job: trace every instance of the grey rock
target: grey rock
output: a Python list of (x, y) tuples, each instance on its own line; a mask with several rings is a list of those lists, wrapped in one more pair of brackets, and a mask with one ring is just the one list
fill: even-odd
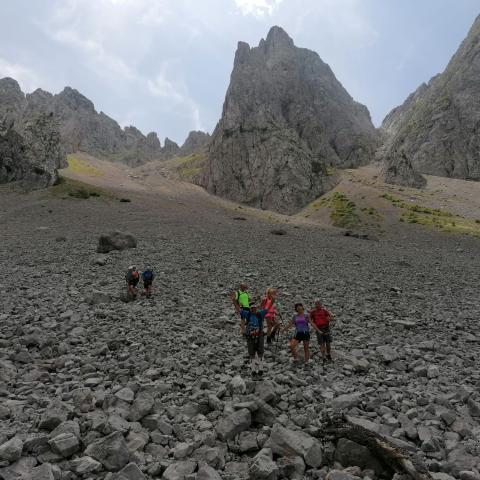
[(100, 439), (90, 444), (85, 450), (85, 454), (99, 461), (108, 470), (113, 471), (117, 471), (124, 467), (128, 463), (129, 455), (127, 445), (123, 436), (120, 432), (115, 432), (105, 437)]
[(131, 462), (132, 463), (127, 464), (123, 469), (119, 471), (115, 478), (118, 478), (118, 480), (146, 480), (146, 477), (135, 463)]
[(109, 234), (105, 234), (100, 236), (97, 249), (97, 253), (107, 253), (114, 250), (124, 250), (132, 248), (136, 248), (137, 242), (135, 238), (132, 234), (116, 231)]
[(358, 393), (347, 394), (343, 394), (336, 397), (332, 401), (332, 405), (335, 410), (340, 410), (349, 409), (356, 406), (360, 404), (361, 400), (361, 393), (357, 392)]
[(425, 178), (413, 168), (413, 167), (405, 152), (392, 151), (390, 154), (383, 173), (384, 181), (389, 184), (392, 184), (404, 187), (415, 188), (419, 189), (425, 187), (427, 182)]
[(359, 477), (357, 477), (346, 472), (341, 471), (337, 470), (332, 470), (326, 475), (325, 480), (358, 480)]
[(221, 477), (217, 471), (209, 465), (203, 465), (198, 471), (197, 473), (196, 480), (221, 480)]
[(250, 480), (276, 480), (279, 475), (279, 469), (277, 465), (273, 460), (272, 450), (268, 448), (264, 448), (254, 457), (253, 462), (250, 467), (248, 472)]
[(1, 445), (0, 446), (0, 460), (9, 462), (13, 462), (17, 460), (21, 457), (23, 448), (23, 444), (22, 440), (18, 437), (14, 437), (9, 440)]
[(48, 463), (45, 463), (41, 465), (32, 469), (31, 474), (31, 476), (32, 480), (56, 480), (56, 476), (54, 475), (54, 471), (52, 465)]
[(277, 460), (277, 464), (279, 468), (280, 472), (280, 478), (286, 478), (292, 480), (299, 480), (303, 478), (306, 468), (305, 462), (301, 457), (297, 456), (298, 457), (282, 457)]
[(202, 182), (209, 192), (242, 203), (287, 214), (295, 213), (311, 201), (332, 188), (337, 182), (336, 176), (331, 174), (331, 167), (347, 168), (369, 163), (377, 147), (378, 136), (366, 107), (355, 102), (335, 77), (329, 66), (314, 52), (296, 47), (286, 32), (279, 27), (273, 27), (256, 49), (241, 41), (238, 45), (230, 85), (227, 92), (221, 119), (212, 136)]
[(187, 460), (185, 461), (176, 462), (168, 466), (168, 467), (164, 472), (162, 478), (166, 480), (183, 480), (194, 472), (198, 464), (195, 461)]
[(285, 456), (301, 456), (307, 465), (314, 468), (319, 467), (322, 463), (322, 448), (320, 443), (314, 438), (302, 431), (295, 431), (287, 429), (276, 423), (273, 427), (269, 438), (265, 444), (265, 448), (271, 448), (274, 454)]
[(360, 467), (363, 469), (372, 469), (377, 475), (381, 475), (384, 471), (384, 467), (380, 463), (369, 450), (368, 448), (364, 446), (345, 438), (340, 438), (337, 444), (335, 452), (335, 461), (339, 462), (343, 467), (356, 466)]
[(216, 428), (217, 433), (220, 439), (225, 440), (230, 440), (243, 431), (247, 430), (250, 426), (252, 420), (250, 411), (247, 409), (241, 409), (224, 418), (219, 422)]
[(102, 470), (102, 464), (94, 459), (88, 456), (77, 458), (71, 461), (71, 467), (72, 471), (80, 475), (86, 475), (84, 474), (94, 473), (98, 472)]
[(384, 362), (389, 363), (394, 361), (399, 358), (399, 356), (396, 350), (391, 347), (387, 345), (383, 345), (385, 346), (378, 346), (376, 349), (377, 353), (379, 354), (381, 358)]
[(129, 413), (128, 417), (130, 421), (139, 421), (151, 412), (154, 405), (154, 399), (149, 393), (145, 392), (140, 392), (135, 398)]
[(79, 442), (78, 437), (71, 433), (61, 433), (50, 440), (49, 443), (53, 451), (61, 455), (66, 458), (70, 456), (79, 450)]
[(468, 409), (471, 416), (476, 417), (480, 417), (480, 403), (477, 402), (470, 397), (467, 402)]

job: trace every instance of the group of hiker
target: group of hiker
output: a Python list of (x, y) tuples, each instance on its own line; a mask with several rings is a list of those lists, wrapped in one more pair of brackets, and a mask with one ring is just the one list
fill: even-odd
[[(332, 361), (331, 352), (331, 346), (332, 338), (330, 330), (330, 322), (333, 316), (322, 304), (320, 300), (314, 300), (314, 307), (307, 313), (302, 303), (295, 303), (294, 308), (294, 314), (287, 323), (280, 322), (277, 310), (277, 291), (273, 288), (268, 288), (259, 305), (252, 301), (248, 291), (248, 284), (242, 283), (237, 291), (231, 293), (231, 298), (236, 312), (240, 317), (240, 329), (246, 340), (250, 365), (253, 377), (261, 377), (263, 373), (264, 340), (266, 335), (267, 345), (272, 345), (276, 338), (276, 346), (278, 346), (278, 335), (294, 328), (294, 333), (291, 337), (289, 342), (291, 354), (295, 363), (299, 361), (298, 350), (298, 344), (303, 344), (305, 366), (310, 366), (310, 334), (311, 330), (315, 331), (321, 354), (323, 363)], [(263, 327), (266, 322), (266, 333)]]
[(148, 298), (152, 295), (153, 283), (155, 276), (152, 266), (146, 266), (143, 271), (139, 271), (136, 266), (130, 266), (127, 271), (125, 277), (126, 282), (127, 286), (127, 295), (129, 299), (135, 299), (138, 292), (138, 287), (137, 289), (141, 277), (143, 285), (143, 290), (142, 294)]

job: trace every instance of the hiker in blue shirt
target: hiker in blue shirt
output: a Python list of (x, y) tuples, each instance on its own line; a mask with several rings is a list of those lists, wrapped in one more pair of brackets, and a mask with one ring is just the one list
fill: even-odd
[(262, 377), (263, 373), (264, 336), (263, 328), (265, 315), (268, 313), (268, 310), (257, 310), (256, 306), (250, 304), (250, 310), (240, 310), (241, 320), (241, 331), (245, 336), (247, 340), (248, 352), (253, 379)]

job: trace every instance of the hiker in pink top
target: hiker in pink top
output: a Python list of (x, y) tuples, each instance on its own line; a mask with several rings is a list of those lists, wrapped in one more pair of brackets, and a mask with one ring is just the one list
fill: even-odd
[(267, 313), (265, 317), (267, 325), (267, 344), (271, 344), (274, 338), (279, 326), (276, 320), (276, 314), (277, 314), (275, 302), (276, 301), (277, 293), (276, 289), (272, 288), (267, 288), (264, 298), (262, 300), (261, 308), (267, 310)]

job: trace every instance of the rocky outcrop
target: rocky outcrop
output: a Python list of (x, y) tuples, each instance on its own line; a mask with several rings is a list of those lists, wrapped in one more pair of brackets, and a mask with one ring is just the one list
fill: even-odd
[(201, 131), (192, 131), (188, 134), (187, 138), (181, 148), (179, 154), (182, 156), (188, 156), (202, 151), (208, 144), (211, 138), (209, 134)]
[(0, 80), (0, 183), (20, 181), (23, 187), (29, 190), (47, 187), (55, 183), (58, 177), (57, 169), (66, 165), (65, 153), (62, 145), (56, 117), (51, 113), (32, 112), (28, 107), (28, 102), (16, 81), (9, 78)]
[(179, 145), (175, 142), (166, 137), (162, 151), (162, 159), (166, 159), (164, 160), (170, 159), (178, 155), (180, 151), (180, 149)]
[(480, 137), (479, 133), (480, 123), (480, 84), (478, 80), (480, 73), (480, 17), (478, 17), (466, 38), (443, 73), (433, 78), (427, 85), (423, 85), (407, 99), (405, 103), (391, 112), (387, 117), (382, 126), (388, 137), (383, 153), (383, 157), (387, 164), (387, 168), (398, 159), (397, 152), (402, 151), (409, 158), (414, 169), (421, 173), (456, 178), (480, 180)]
[(236, 201), (285, 213), (294, 213), (335, 184), (335, 176), (328, 175), (332, 167), (345, 168), (366, 164), (372, 159), (378, 143), (378, 136), (366, 107), (355, 102), (335, 77), (330, 67), (321, 60), (317, 53), (296, 47), (286, 32), (278, 27), (273, 27), (266, 38), (255, 49), (240, 41), (235, 57), (234, 66), (223, 109), (222, 117), (213, 134), (209, 149), (209, 157), (202, 182), (209, 192)]
[(407, 187), (416, 188), (422, 188), (426, 186), (426, 181), (425, 177), (416, 171), (413, 167), (410, 161), (404, 152), (399, 152), (395, 151), (391, 155), (388, 163), (385, 167), (384, 174), (384, 179), (386, 183)]

